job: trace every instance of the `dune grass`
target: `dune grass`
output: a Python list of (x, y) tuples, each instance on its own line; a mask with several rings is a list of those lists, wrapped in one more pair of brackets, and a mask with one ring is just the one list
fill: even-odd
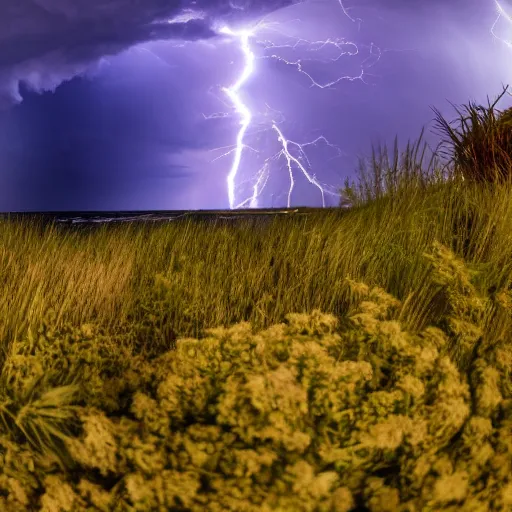
[(436, 319), (429, 312), (420, 310), (420, 304), (428, 304), (431, 299), (417, 296), (419, 288), (430, 294), (429, 271), (423, 255), (435, 241), (447, 246), (480, 271), (479, 281), (486, 290), (500, 289), (509, 285), (512, 275), (511, 253), (512, 189), (505, 185), (476, 186), (453, 182), (424, 190), (416, 189), (348, 211), (333, 210), (304, 216), (251, 221), (244, 220), (234, 223), (186, 220), (157, 225), (104, 226), (97, 229), (83, 230), (10, 221), (0, 222), (0, 298), (0, 335), (3, 346), (40, 326), (48, 310), (54, 310), (57, 326), (94, 322), (114, 332), (123, 329), (126, 323), (147, 320), (147, 310), (165, 308), (165, 318), (160, 314), (160, 328), (181, 336), (201, 336), (204, 329), (248, 320), (258, 327), (266, 327), (280, 321), (290, 312), (309, 312), (315, 309), (341, 316), (348, 308), (344, 280), (347, 276), (385, 289), (408, 304), (407, 323), (419, 329)]
[(438, 152), (439, 147), (434, 151), (424, 139), (424, 130), (423, 128), (417, 140), (408, 142), (405, 148), (401, 150), (399, 144), (398, 137), (395, 137), (392, 152), (384, 144), (372, 148), (371, 157), (360, 157), (355, 179), (346, 178), (344, 186), (340, 192), (341, 199), (340, 206), (353, 208), (367, 204), (388, 196), (393, 196), (412, 189), (419, 189), (424, 191), (438, 184), (444, 183), (455, 178), (452, 165)]
[(511, 181), (510, 170), (512, 166), (512, 107), (503, 111), (496, 108), (498, 103), (505, 95), (510, 93), (507, 85), (492, 103), (488, 98), (488, 105), (481, 105), (471, 102), (461, 107), (455, 107), (457, 116), (454, 121), (448, 122), (435, 107), (434, 110), (437, 129), (444, 137), (438, 154), (446, 153), (453, 166), (454, 172), (467, 180), (478, 182), (494, 182)]

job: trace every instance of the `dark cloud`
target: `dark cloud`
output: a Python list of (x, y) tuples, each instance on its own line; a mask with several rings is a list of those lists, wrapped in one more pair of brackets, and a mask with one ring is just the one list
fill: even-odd
[(116, 54), (138, 43), (154, 40), (174, 39), (189, 40), (205, 39), (213, 36), (215, 23), (223, 19), (251, 19), (296, 2), (292, 0), (69, 0), (1, 0), (0, 5), (0, 108), (21, 101), (19, 86), (21, 82), (35, 91), (52, 90), (61, 83), (86, 71), (103, 56)]

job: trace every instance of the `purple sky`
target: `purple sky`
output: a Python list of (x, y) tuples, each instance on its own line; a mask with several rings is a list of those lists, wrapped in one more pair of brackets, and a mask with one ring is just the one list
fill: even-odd
[[(253, 73), (239, 90), (239, 97), (253, 114), (235, 181), (235, 203), (251, 199), (257, 179), (266, 184), (253, 206), (285, 206), (291, 181), (285, 155), (273, 122), (288, 140), (305, 144), (323, 135), (335, 148), (320, 140), (317, 145), (305, 145), (300, 163), (316, 182), (310, 183), (295, 162), (291, 161), (295, 185), (291, 199), (292, 205), (322, 205), (319, 184), (328, 191), (337, 189), (347, 176), (353, 177), (358, 155), (369, 154), (372, 143), (391, 143), (396, 134), (404, 146), (408, 138), (416, 138), (424, 124), (430, 131), (433, 105), (452, 119), (454, 113), (447, 100), (460, 104), (472, 99), (481, 103), (501, 92), (502, 84), (512, 84), (512, 49), (490, 34), (499, 12), (493, 0), (357, 0), (311, 0), (298, 3), (276, 0), (3, 0), (0, 7), (0, 210), (107, 210), (229, 208), (227, 177), (233, 165), (235, 145), (241, 118), (222, 88), (234, 85), (245, 66), (239, 38), (217, 34), (223, 25), (241, 31), (265, 17), (248, 42), (256, 58)], [(503, 15), (494, 30), (502, 39), (512, 38), (512, 26)], [(330, 88), (312, 87), (312, 80), (321, 85), (348, 76)], [(290, 157), (299, 159), (298, 147), (289, 142)], [(326, 194), (326, 205), (338, 204), (337, 197)], [(438, 137), (427, 132), (427, 139), (435, 144)], [(297, 65), (285, 63), (302, 61), (302, 73)]]

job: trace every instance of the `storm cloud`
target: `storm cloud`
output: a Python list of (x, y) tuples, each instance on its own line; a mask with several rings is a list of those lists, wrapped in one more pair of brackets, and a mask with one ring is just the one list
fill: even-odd
[[(233, 163), (233, 148), (240, 126), (240, 115), (223, 90), (240, 79), (245, 57), (237, 37), (214, 37), (224, 24), (237, 31), (266, 17), (250, 43), (256, 57), (254, 72), (240, 90), (241, 98), (254, 114), (236, 183), (238, 198), (252, 194), (257, 174), (270, 159), (269, 178), (258, 205), (281, 207), (287, 203), (290, 178), (285, 159), (272, 159), (282, 148), (271, 125), (276, 116), (283, 134), (292, 141), (305, 144), (324, 135), (340, 152), (323, 144), (307, 146), (307, 159), (317, 180), (335, 190), (355, 172), (358, 156), (369, 155), (370, 144), (392, 144), (396, 134), (402, 146), (426, 125), (425, 139), (434, 147), (439, 141), (431, 126), (433, 105), (452, 119), (454, 111), (446, 99), (458, 104), (471, 100), (484, 102), (512, 82), (511, 52), (507, 43), (511, 25), (492, 0), (343, 0), (344, 12), (338, 0), (271, 1), (267, 0), (51, 0), (0, 0), (0, 100), (6, 108), (0, 110), (0, 211), (222, 209), (230, 206), (225, 182)], [(320, 206), (322, 199), (318, 189), (296, 170), (292, 205)], [(366, 79), (343, 80), (331, 88), (311, 87), (311, 80), (292, 63), (302, 60), (304, 70), (322, 84), (341, 76), (358, 77), (364, 67)], [(311, 43), (325, 40), (353, 41), (359, 52), (339, 56), (332, 45)], [(328, 196), (328, 205), (338, 204), (336, 196)]]
[(116, 54), (136, 44), (149, 41), (174, 39), (185, 40), (207, 39), (215, 35), (215, 24), (225, 20), (249, 20), (297, 2), (293, 0), (77, 0), (2, 0), (0, 7), (0, 108), (4, 108), (21, 101), (20, 83), (35, 91), (53, 90), (63, 82), (92, 69), (102, 57)]

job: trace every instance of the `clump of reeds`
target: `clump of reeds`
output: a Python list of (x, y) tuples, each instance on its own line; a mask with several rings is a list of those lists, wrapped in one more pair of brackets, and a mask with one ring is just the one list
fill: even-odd
[(341, 207), (356, 207), (385, 198), (395, 197), (401, 193), (416, 190), (424, 191), (428, 188), (447, 181), (451, 175), (450, 169), (424, 139), (424, 128), (416, 141), (408, 141), (404, 150), (400, 150), (397, 136), (395, 138), (391, 155), (386, 145), (372, 146), (371, 158), (359, 157), (356, 180), (345, 179), (344, 187), (341, 191)]
[(508, 92), (507, 86), (492, 103), (488, 98), (488, 106), (481, 105), (471, 102), (461, 107), (454, 106), (458, 116), (453, 122), (449, 122), (443, 117), (438, 109), (433, 108), (436, 116), (437, 129), (444, 135), (444, 152), (449, 158), (453, 165), (454, 171), (466, 180), (479, 183), (488, 182), (494, 183), (512, 180), (512, 107), (502, 111), (496, 108), (497, 104)]

